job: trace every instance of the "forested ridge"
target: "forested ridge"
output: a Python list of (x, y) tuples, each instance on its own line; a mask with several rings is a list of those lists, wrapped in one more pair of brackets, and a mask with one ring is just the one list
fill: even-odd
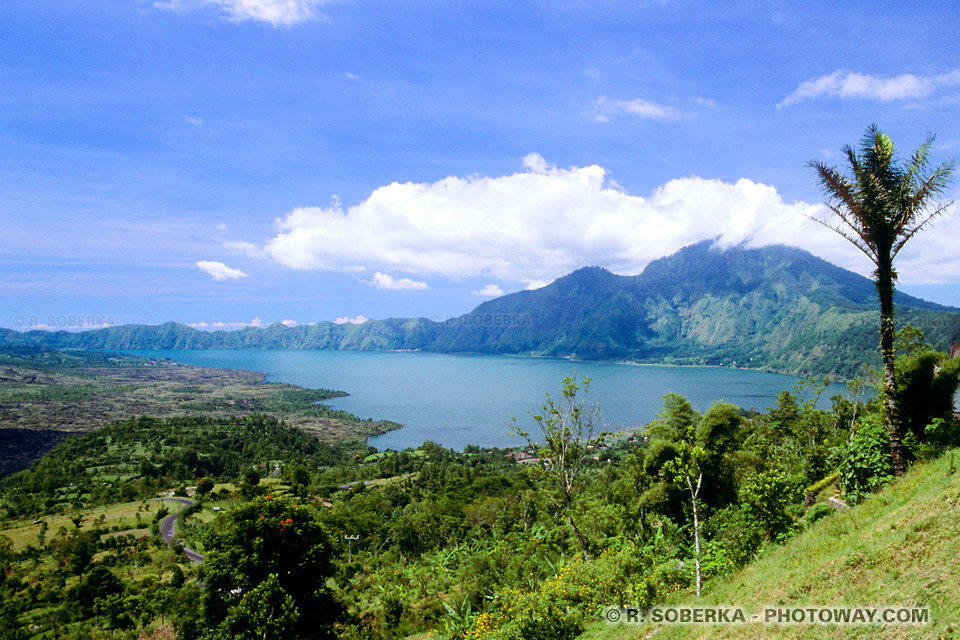
[[(702, 242), (650, 263), (639, 276), (618, 276), (598, 267), (582, 268), (540, 289), (513, 293), (484, 303), (465, 315), (452, 318), (394, 318), (368, 321), (362, 324), (321, 322), (290, 327), (278, 323), (262, 328), (207, 332), (171, 322), (160, 325), (126, 325), (76, 333), (0, 330), (0, 344), (37, 345), (53, 348), (140, 349), (218, 349), (235, 348), (286, 349), (418, 350), (449, 353), (495, 353), (658, 363), (736, 366), (800, 375), (837, 375), (851, 379), (865, 367), (878, 364), (876, 290), (871, 280), (835, 266), (800, 249), (781, 246), (717, 249), (712, 242)], [(921, 328), (932, 345), (944, 351), (960, 339), (960, 311), (897, 292), (898, 322)]]

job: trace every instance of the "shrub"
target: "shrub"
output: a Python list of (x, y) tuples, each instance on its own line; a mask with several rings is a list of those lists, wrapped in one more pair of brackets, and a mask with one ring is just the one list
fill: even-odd
[(889, 437), (885, 428), (880, 422), (877, 416), (869, 416), (862, 421), (847, 443), (835, 449), (840, 483), (850, 501), (858, 502), (881, 486), (892, 477), (893, 471), (889, 441)]
[(577, 637), (583, 631), (586, 618), (606, 606), (631, 604), (645, 608), (651, 604), (655, 589), (643, 576), (643, 555), (631, 544), (619, 549), (611, 547), (589, 563), (579, 558), (562, 566), (556, 574), (542, 582), (533, 592), (507, 588), (498, 596), (496, 611), (482, 613), (473, 620), (471, 630), (465, 637), (470, 640), (485, 638), (508, 640), (564, 640)]
[(802, 496), (800, 487), (789, 481), (783, 473), (773, 470), (766, 470), (753, 477), (744, 487), (741, 492), (741, 500), (750, 515), (771, 540), (776, 540), (786, 534), (793, 520), (786, 511), (789, 506), (799, 501)]
[[(575, 608), (564, 602), (555, 594), (542, 588), (536, 591), (525, 593), (517, 591), (509, 592), (504, 607), (498, 616), (482, 615), (478, 617), (475, 627), (466, 637), (470, 640), (484, 638), (499, 638), (505, 640), (572, 640), (582, 633), (584, 629), (583, 615)], [(497, 630), (498, 622), (504, 622)]]
[(705, 522), (704, 531), (707, 541), (704, 545), (702, 565), (704, 574), (708, 576), (717, 576), (730, 573), (744, 566), (754, 558), (763, 543), (766, 536), (747, 504), (726, 507)]

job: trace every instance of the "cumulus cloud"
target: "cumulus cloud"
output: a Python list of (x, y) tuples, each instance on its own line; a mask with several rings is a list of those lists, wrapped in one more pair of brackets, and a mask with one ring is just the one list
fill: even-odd
[(403, 278), (395, 279), (388, 274), (377, 272), (367, 284), (376, 288), (391, 290), (422, 290), (430, 288), (427, 283), (413, 280), (408, 278)]
[(158, 0), (153, 6), (182, 13), (189, 10), (206, 6), (218, 8), (226, 19), (233, 22), (241, 22), (249, 20), (265, 22), (275, 26), (291, 26), (297, 23), (317, 18), (319, 16), (318, 7), (331, 0)]
[(504, 295), (503, 291), (498, 285), (490, 283), (492, 284), (488, 284), (478, 291), (474, 291), (473, 294), (478, 296), (485, 297), (499, 297)]
[[(449, 177), (433, 183), (395, 183), (377, 189), (363, 202), (346, 208), (335, 201), (331, 206), (296, 209), (278, 222), (278, 233), (262, 249), (273, 261), (292, 268), (376, 274), (366, 283), (382, 288), (426, 289), (428, 284), (406, 278), (395, 280), (388, 271), (456, 279), (480, 277), (505, 282), (520, 282), (533, 289), (582, 266), (596, 264), (622, 274), (639, 274), (648, 262), (705, 239), (717, 239), (721, 248), (744, 244), (752, 247), (779, 243), (802, 247), (843, 267), (868, 275), (872, 269), (866, 258), (840, 237), (807, 217), (827, 218), (829, 212), (823, 204), (785, 202), (774, 187), (744, 179), (732, 183), (694, 177), (671, 180), (645, 197), (630, 194), (607, 179), (606, 170), (599, 166), (557, 168), (535, 153), (525, 157), (521, 172), (498, 177)], [(960, 257), (946, 245), (925, 258), (938, 263), (939, 272), (949, 271), (960, 276)], [(900, 268), (902, 282), (917, 281), (905, 261)], [(920, 234), (908, 247), (923, 248), (928, 234)]]
[(357, 315), (357, 317), (351, 318), (347, 316), (343, 317), (339, 317), (334, 320), (334, 324), (354, 324), (358, 325), (367, 322), (369, 319), (362, 315)]
[(920, 76), (912, 74), (906, 74), (890, 77), (881, 77), (864, 74), (845, 69), (839, 69), (829, 74), (811, 79), (802, 83), (777, 106), (781, 108), (807, 100), (822, 97), (838, 97), (842, 99), (867, 99), (887, 102), (896, 100), (921, 99), (928, 97), (939, 89), (960, 85), (960, 69), (937, 75)]
[(195, 262), (197, 267), (212, 277), (216, 281), (220, 281), (247, 277), (247, 274), (241, 270), (229, 267), (222, 262), (214, 261), (206, 261), (203, 260)]

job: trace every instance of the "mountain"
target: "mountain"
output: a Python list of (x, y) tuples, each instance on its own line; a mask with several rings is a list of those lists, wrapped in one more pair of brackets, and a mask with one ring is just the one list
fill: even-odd
[[(432, 349), (452, 352), (517, 353), (597, 359), (625, 359), (647, 362), (744, 366), (793, 373), (833, 373), (852, 376), (862, 363), (878, 364), (877, 343), (878, 314), (875, 288), (871, 280), (835, 266), (803, 250), (782, 246), (721, 251), (705, 241), (653, 262), (638, 276), (618, 276), (596, 266), (580, 269), (539, 290), (521, 292), (485, 302), (468, 315), (444, 323)], [(899, 293), (896, 298), (900, 320), (924, 329), (930, 342), (943, 349), (960, 336), (960, 311)]]
[[(372, 320), (360, 325), (324, 323), (290, 328), (280, 324), (231, 332), (204, 332), (170, 322), (158, 326), (128, 325), (78, 333), (58, 332), (0, 332), (0, 344), (28, 344), (57, 348), (166, 349), (269, 348), (387, 350), (407, 349), (451, 353), (518, 354), (586, 359), (750, 367), (794, 374), (823, 374), (854, 375), (863, 364), (879, 364), (876, 291), (871, 280), (833, 265), (801, 249), (779, 246), (750, 249), (738, 247), (720, 251), (707, 240), (650, 263), (639, 276), (619, 276), (599, 267), (584, 267), (540, 289), (514, 293), (483, 303), (470, 313), (438, 324), (425, 318)], [(899, 293), (896, 297), (898, 323), (909, 323), (924, 330), (930, 343), (943, 350), (960, 339), (960, 311)]]

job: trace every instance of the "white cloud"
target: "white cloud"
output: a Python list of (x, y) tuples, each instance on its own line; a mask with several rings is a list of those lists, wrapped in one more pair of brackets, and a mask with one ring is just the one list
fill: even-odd
[(188, 117), (187, 120), (188, 123), (196, 127), (202, 127), (203, 123), (203, 119), (200, 117)]
[(247, 274), (240, 270), (229, 267), (222, 262), (212, 261), (205, 261), (201, 260), (196, 262), (196, 266), (209, 275), (216, 281), (220, 281), (247, 277)]
[(613, 115), (631, 115), (643, 119), (651, 119), (663, 122), (675, 121), (683, 117), (682, 112), (673, 107), (659, 104), (639, 98), (627, 101), (612, 101), (602, 96), (596, 100), (592, 114), (593, 119), (599, 122), (609, 121)]
[[(265, 244), (264, 253), (275, 262), (297, 269), (315, 269), (357, 273), (376, 272), (369, 284), (383, 288), (427, 288), (426, 283), (408, 279), (394, 280), (387, 271), (455, 279), (478, 277), (523, 283), (532, 289), (585, 265), (600, 265), (622, 274), (638, 274), (648, 262), (706, 238), (720, 238), (719, 246), (783, 244), (800, 246), (836, 264), (868, 275), (872, 269), (867, 259), (841, 237), (808, 219), (808, 214), (824, 218), (829, 213), (824, 205), (784, 201), (775, 188), (742, 178), (734, 184), (695, 177), (674, 179), (656, 189), (646, 198), (630, 194), (610, 183), (602, 166), (557, 168), (535, 153), (523, 160), (524, 171), (500, 177), (449, 177), (433, 183), (396, 183), (377, 189), (367, 200), (346, 209), (339, 205), (297, 209), (278, 222), (279, 233)], [(946, 241), (926, 258), (960, 278), (960, 258)], [(924, 277), (904, 263), (899, 270), (904, 283)], [(930, 234), (919, 234), (908, 246), (920, 249)]]
[(935, 226), (914, 236), (897, 257), (897, 270), (900, 276), (900, 281), (909, 284), (937, 284), (956, 283), (960, 278), (960, 255), (956, 250), (956, 238), (960, 237), (960, 206), (955, 202), (946, 215), (935, 222)]
[(422, 290), (430, 288), (425, 282), (421, 282), (406, 278), (395, 279), (390, 275), (379, 272), (374, 274), (373, 279), (367, 282), (370, 286), (381, 289), (394, 290)]
[(232, 253), (240, 255), (244, 255), (250, 257), (263, 257), (264, 253), (262, 249), (253, 243), (244, 241), (227, 241), (222, 244), (223, 248)]
[(225, 322), (221, 321), (209, 322), (203, 321), (192, 323), (188, 323), (188, 326), (196, 329), (209, 331), (218, 330), (235, 330), (250, 327), (262, 328), (267, 325), (258, 318), (255, 318), (249, 322)]
[(344, 317), (339, 317), (334, 320), (334, 324), (354, 324), (358, 325), (367, 322), (369, 319), (362, 315), (357, 315), (356, 317), (352, 318), (346, 316)]
[(59, 331), (73, 332), (86, 331), (94, 329), (109, 328), (117, 325), (111, 322), (87, 322), (82, 320), (83, 316), (51, 316), (47, 318), (58, 322), (52, 323), (31, 323), (23, 328), (26, 330)]
[(845, 69), (838, 69), (830, 74), (810, 79), (802, 83), (776, 107), (780, 108), (796, 104), (805, 100), (826, 96), (844, 99), (867, 99), (885, 102), (896, 100), (919, 99), (926, 98), (939, 89), (960, 85), (960, 69), (937, 75), (925, 76), (906, 74), (890, 77), (881, 77), (864, 74)]
[(503, 291), (498, 285), (490, 283), (485, 286), (480, 290), (472, 292), (475, 295), (483, 297), (499, 297), (504, 295)]
[(159, 0), (154, 3), (156, 7), (182, 13), (192, 9), (207, 6), (219, 8), (227, 20), (234, 22), (241, 22), (249, 20), (265, 22), (275, 26), (291, 26), (297, 23), (317, 18), (319, 14), (317, 8), (331, 0)]
[(281, 324), (290, 328), (298, 326), (298, 322), (294, 320), (290, 319), (286, 319), (282, 321), (281, 320)]

